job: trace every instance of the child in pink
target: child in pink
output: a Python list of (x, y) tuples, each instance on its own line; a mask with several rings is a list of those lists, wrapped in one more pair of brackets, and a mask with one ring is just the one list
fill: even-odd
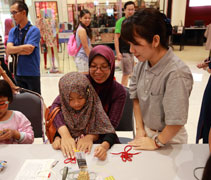
[(8, 104), (12, 102), (13, 97), (11, 88), (8, 83), (4, 80), (0, 80), (0, 144), (29, 144), (33, 143), (34, 139), (34, 133), (30, 122), (25, 116), (25, 115), (18, 111), (16, 111), (8, 110)]

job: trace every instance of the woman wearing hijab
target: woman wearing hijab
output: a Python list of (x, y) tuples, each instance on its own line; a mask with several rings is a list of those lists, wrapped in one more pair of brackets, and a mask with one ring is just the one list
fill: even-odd
[[(115, 129), (118, 127), (122, 114), (126, 98), (126, 92), (123, 86), (117, 82), (114, 78), (115, 62), (115, 57), (113, 51), (108, 46), (100, 45), (93, 48), (90, 53), (89, 58), (89, 74), (87, 76), (98, 95), (101, 101), (104, 110), (108, 116), (111, 123)], [(71, 147), (69, 138), (70, 134), (65, 124), (64, 117), (60, 111), (54, 119), (54, 125), (61, 137), (61, 149), (64, 155), (71, 156), (72, 151), (72, 147)], [(107, 139), (112, 139), (112, 137), (106, 136), (102, 138), (102, 145), (104, 149), (109, 149), (113, 144), (106, 144), (109, 140)], [(61, 98), (59, 95), (54, 101), (52, 105), (51, 110), (58, 106), (61, 106)]]

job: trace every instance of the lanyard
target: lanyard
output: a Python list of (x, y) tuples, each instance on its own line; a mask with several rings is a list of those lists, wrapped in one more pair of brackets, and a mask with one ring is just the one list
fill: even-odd
[(21, 41), (20, 40), (20, 35), (22, 32), (21, 30), (18, 30), (18, 43), (19, 45), (23, 45), (24, 43), (25, 38), (27, 33), (31, 27), (33, 25), (29, 25), (27, 29), (24, 31), (23, 31), (23, 33)]

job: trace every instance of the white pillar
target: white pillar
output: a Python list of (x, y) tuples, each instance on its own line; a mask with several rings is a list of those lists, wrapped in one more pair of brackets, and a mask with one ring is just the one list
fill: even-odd
[(173, 0), (172, 9), (172, 22), (171, 20), (172, 26), (182, 25), (184, 26), (186, 10), (186, 5), (187, 1), (185, 0)]

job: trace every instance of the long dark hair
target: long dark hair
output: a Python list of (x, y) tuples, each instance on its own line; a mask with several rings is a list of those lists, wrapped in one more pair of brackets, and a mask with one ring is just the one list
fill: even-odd
[[(91, 39), (92, 39), (92, 35), (91, 24), (91, 22), (89, 26), (85, 26), (81, 21), (80, 23), (80, 19), (75, 29), (75, 34), (76, 32), (76, 31), (79, 25), (80, 25), (86, 30), (87, 36)], [(91, 13), (88, 11), (90, 10), (84, 9), (80, 11), (79, 19), (80, 18), (81, 18), (86, 14), (90, 14), (91, 17)]]
[(160, 37), (160, 42), (161, 46), (167, 49), (168, 49), (169, 43), (169, 36), (171, 35), (172, 31), (172, 27), (170, 23), (170, 20), (164, 15), (166, 14), (161, 13), (157, 10), (152, 8), (147, 8), (138, 11), (134, 13), (134, 15), (124, 20), (122, 24), (121, 35), (121, 37), (125, 40), (134, 44), (138, 45), (138, 44), (135, 39), (135, 36), (139, 35), (141, 37), (145, 39), (148, 43), (152, 43), (154, 35), (159, 35)]

